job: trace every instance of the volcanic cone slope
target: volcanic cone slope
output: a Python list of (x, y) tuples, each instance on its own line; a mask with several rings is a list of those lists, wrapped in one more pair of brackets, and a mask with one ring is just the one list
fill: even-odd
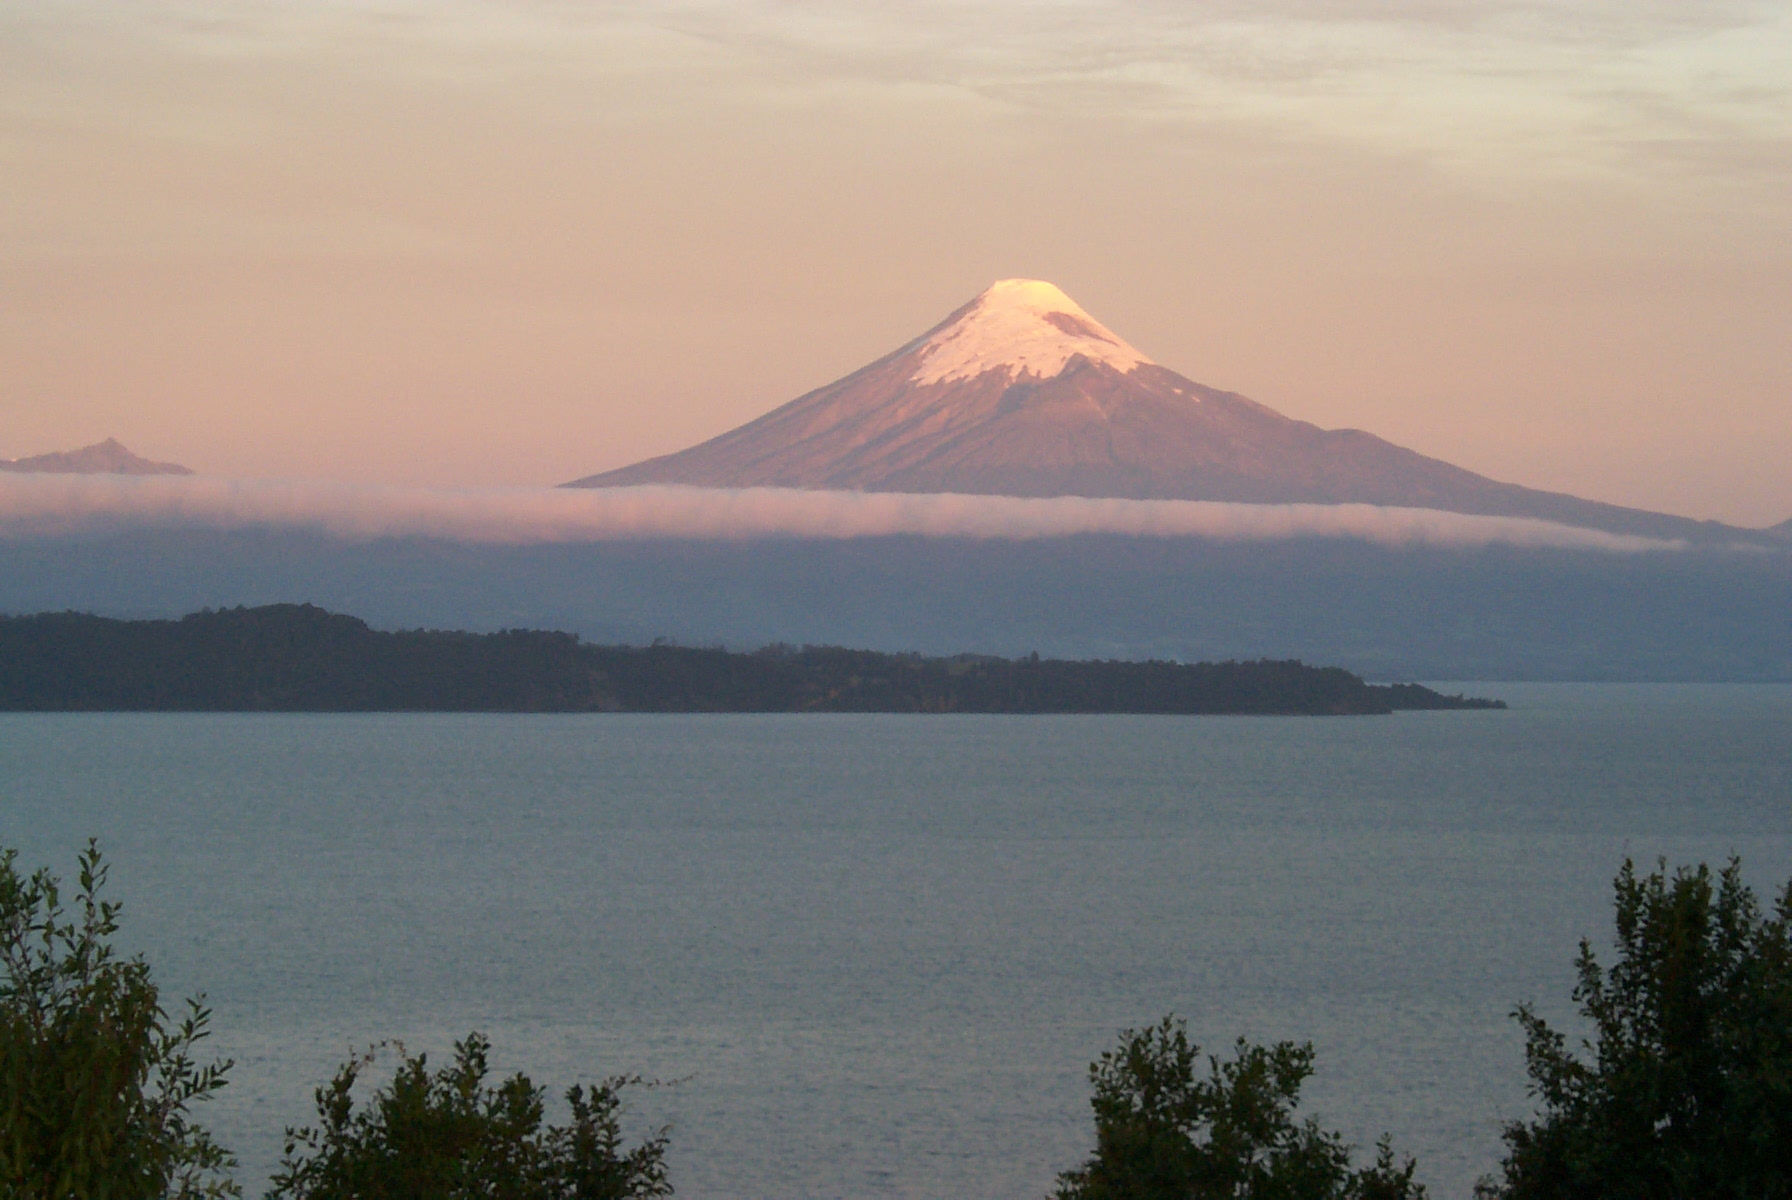
[(1543, 519), (1628, 533), (1703, 539), (1742, 531), (1498, 482), (1355, 430), (1328, 430), (1286, 417), (1239, 394), (1204, 386), (1148, 359), (1048, 282), (1006, 279), (995, 284), (922, 336), (874, 363), (696, 447), (574, 481), (571, 488), (666, 484), (729, 488), (751, 487), (1286, 503), (1361, 503)]

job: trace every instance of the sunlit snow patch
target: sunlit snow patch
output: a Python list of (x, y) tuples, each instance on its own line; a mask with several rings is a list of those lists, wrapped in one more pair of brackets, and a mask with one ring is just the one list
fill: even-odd
[(1076, 355), (1126, 371), (1150, 360), (1094, 319), (1057, 287), (1045, 281), (1012, 279), (996, 282), (973, 301), (958, 318), (928, 337), (919, 348), (923, 363), (911, 378), (914, 383), (924, 385), (974, 377), (989, 371), (1002, 371), (1012, 376), (1029, 374), (1042, 378), (1056, 377)]

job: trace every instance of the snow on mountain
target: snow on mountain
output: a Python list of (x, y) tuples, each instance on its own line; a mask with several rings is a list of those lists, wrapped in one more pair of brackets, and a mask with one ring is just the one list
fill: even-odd
[(1149, 360), (1086, 313), (1058, 288), (1044, 281), (1013, 279), (996, 282), (915, 347), (921, 363), (910, 381), (921, 386), (968, 379), (990, 371), (1001, 371), (1013, 378), (1025, 375), (1047, 378), (1058, 376), (1077, 355), (1125, 372)]
[(12, 460), (0, 460), (0, 471), (28, 473), (78, 474), (167, 475), (192, 475), (191, 469), (176, 464), (156, 462), (136, 456), (115, 439), (109, 438), (104, 441), (72, 451), (49, 453)]
[(1501, 483), (1356, 430), (1327, 430), (1293, 419), (1235, 393), (1203, 386), (1146, 358), (1048, 282), (1009, 279), (995, 284), (924, 335), (874, 363), (696, 447), (573, 481), (569, 487), (675, 484), (703, 487), (772, 487), (890, 492), (1327, 504), (1352, 503), (1538, 519), (1651, 537), (1761, 540), (1761, 534)]

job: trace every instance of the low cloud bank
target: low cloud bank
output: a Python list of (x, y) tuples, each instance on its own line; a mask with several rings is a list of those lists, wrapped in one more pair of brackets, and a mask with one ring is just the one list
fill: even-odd
[(0, 476), (0, 536), (50, 536), (132, 528), (303, 529), (358, 541), (413, 536), (488, 544), (568, 543), (660, 538), (739, 540), (770, 538), (848, 539), (902, 534), (983, 539), (1035, 539), (1087, 534), (1201, 538), (1234, 542), (1316, 537), (1356, 539), (1387, 546), (1469, 547), (1491, 545), (1629, 552), (1676, 549), (1684, 543), (1577, 528), (1534, 519), (1464, 515), (1423, 509), (1311, 504), (1269, 505), (1194, 501), (1057, 498), (647, 486), (607, 489), (447, 489), (182, 477)]

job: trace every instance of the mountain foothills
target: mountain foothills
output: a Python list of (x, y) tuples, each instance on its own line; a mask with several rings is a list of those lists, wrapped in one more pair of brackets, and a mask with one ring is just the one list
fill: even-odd
[(192, 469), (175, 464), (151, 461), (134, 454), (115, 439), (109, 438), (104, 441), (72, 451), (47, 453), (13, 460), (0, 460), (0, 471), (27, 473), (72, 474), (168, 475), (193, 475)]
[(938, 658), (824, 647), (772, 647), (750, 654), (658, 644), (645, 648), (585, 645), (572, 634), (518, 630), (487, 634), (434, 631), (379, 632), (358, 620), (306, 604), (195, 613), (178, 620), (124, 621), (72, 613), (0, 618), (0, 710), (679, 712), (1095, 713), (1369, 715), (1415, 709), (1504, 708), (1503, 702), (1447, 696), (1415, 684), (1370, 685), (1347, 671), (1286, 661), (1206, 663), (1022, 660), (966, 655)]
[(577, 480), (566, 487), (604, 487), (654, 483), (715, 487), (755, 487), (1285, 503), (1357, 503), (1539, 519), (1624, 533), (1703, 540), (1739, 533), (1726, 527), (1501, 483), (1355, 430), (1327, 430), (1286, 417), (1239, 394), (1204, 386), (1150, 360), (1048, 282), (1015, 279), (999, 281), (918, 339), (855, 372), (699, 446)]

